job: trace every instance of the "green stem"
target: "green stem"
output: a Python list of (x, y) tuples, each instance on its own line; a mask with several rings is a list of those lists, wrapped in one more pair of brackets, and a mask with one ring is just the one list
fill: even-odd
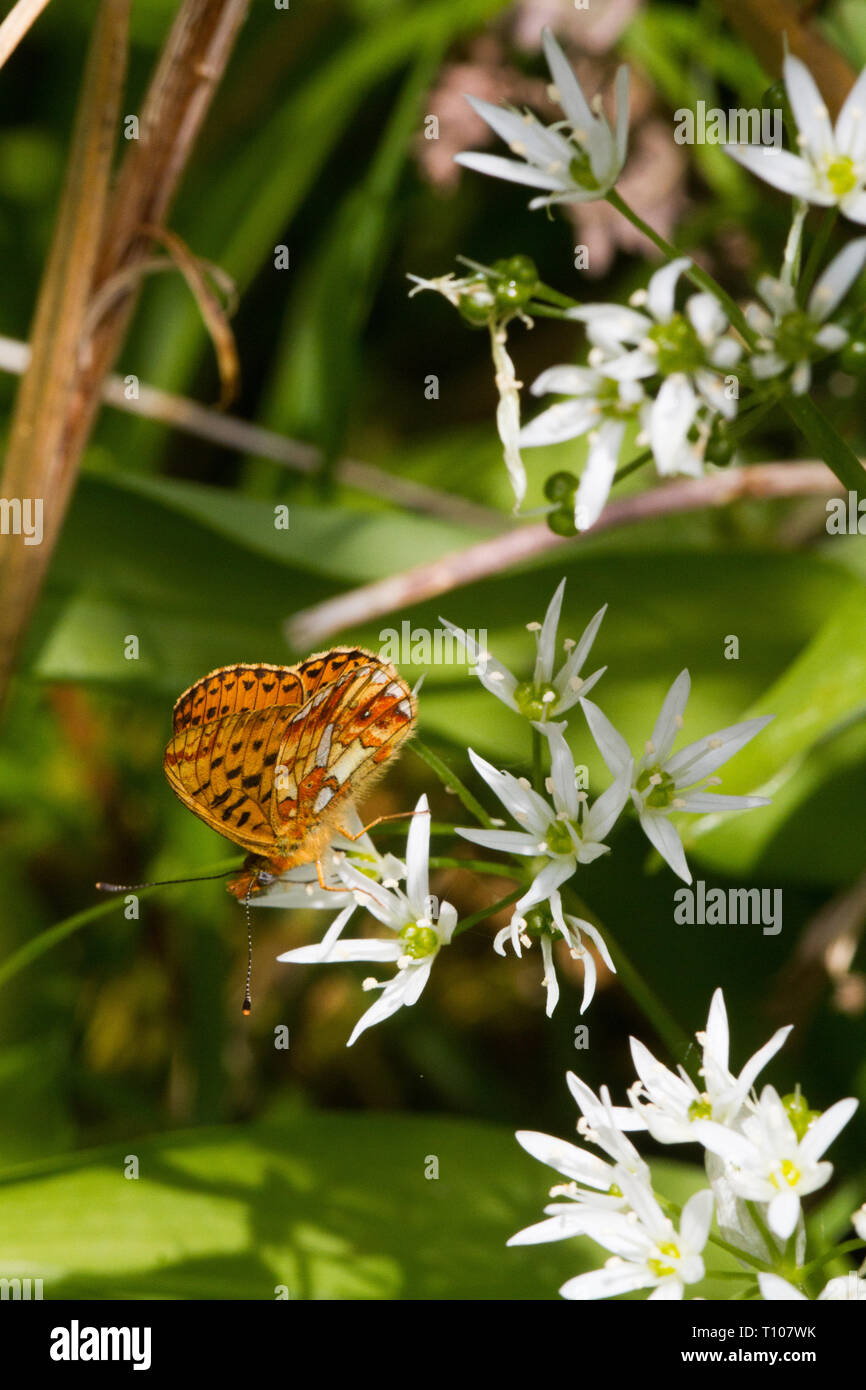
[[(710, 1243), (732, 1255), (742, 1262), (761, 1272), (773, 1272), (773, 1266), (719, 1236), (711, 1234), (708, 1239)], [(726, 1277), (735, 1277), (746, 1278), (753, 1277), (745, 1272), (737, 1274), (732, 1274)], [(713, 1277), (720, 1277), (715, 1272)]]
[(448, 868), (461, 869), (491, 876), (525, 882), (524, 873), (507, 865), (498, 865), (489, 861), (483, 861), (464, 859), (453, 857), (430, 856), (429, 861), (430, 868)]
[(533, 787), (538, 794), (544, 795), (544, 780), (542, 750), (543, 735), (536, 728), (531, 728), (532, 746)]
[(627, 464), (617, 469), (614, 475), (612, 485), (620, 481), (643, 466), (653, 458), (652, 449), (647, 449)]
[(806, 1276), (850, 1252), (862, 1249), (866, 1246), (866, 1242), (860, 1239), (851, 1239), (817, 1257), (802, 1268), (802, 1274)]
[[(737, 303), (707, 271), (692, 263), (685, 275), (699, 288), (709, 291), (724, 307), (730, 322), (752, 348), (756, 345), (757, 336)], [(632, 223), (639, 230), (663, 253), (667, 260), (677, 259), (682, 253), (678, 249), (659, 234), (630, 207), (614, 189), (607, 194), (607, 201)]]
[(611, 932), (585, 904), (571, 890), (565, 889), (576, 904), (575, 915), (587, 917), (598, 927), (609, 949), (620, 983), (645, 1015), (665, 1044), (672, 1057), (684, 1062), (693, 1041), (679, 1025), (662, 1002), (641, 976), (626, 954), (612, 936)]
[(520, 898), (525, 890), (522, 885), (490, 906), (474, 913), (460, 921), (455, 928), (452, 938), (453, 939), (514, 903)]
[(481, 804), (442, 759), (416, 737), (409, 746), (437, 775), (445, 788), (454, 792), (465, 808), (486, 828), (493, 828), (493, 821)]
[(819, 227), (810, 249), (798, 286), (798, 299), (801, 305), (805, 303), (838, 215), (838, 209), (835, 205), (826, 209)]
[(838, 434), (810, 397), (803, 395), (790, 397), (784, 401), (786, 411), (808, 441), (815, 452), (833, 471), (847, 490), (860, 491), (866, 482), (866, 473), (857, 455)]
[[(0, 964), (0, 987), (55, 946), (92, 922), (107, 916), (119, 909), (118, 896), (114, 895), (106, 901), (102, 901), (69, 917), (47, 929), (27, 942)], [(238, 866), (236, 857), (213, 866), (206, 873), (218, 874), (222, 872), (229, 872)], [(137, 897), (149, 896), (160, 884), (135, 890)]]

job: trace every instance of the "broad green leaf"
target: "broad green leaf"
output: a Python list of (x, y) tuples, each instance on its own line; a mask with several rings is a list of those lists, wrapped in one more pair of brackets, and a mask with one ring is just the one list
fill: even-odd
[[(39, 1164), (30, 1175), (2, 1177), (4, 1218), (0, 1241), (0, 1264), (8, 1278), (18, 1273), (45, 1279), (45, 1298), (192, 1298), (275, 1299), (278, 1286), (286, 1286), (291, 1299), (549, 1299), (566, 1279), (597, 1262), (585, 1241), (506, 1249), (505, 1241), (519, 1228), (540, 1218), (553, 1174), (522, 1151), (510, 1130), (433, 1116), (302, 1113), (276, 1123), (164, 1136)], [(699, 1171), (668, 1163), (661, 1181), (675, 1201), (701, 1184)], [(130, 1152), (138, 1159), (138, 1178), (123, 1176)]]

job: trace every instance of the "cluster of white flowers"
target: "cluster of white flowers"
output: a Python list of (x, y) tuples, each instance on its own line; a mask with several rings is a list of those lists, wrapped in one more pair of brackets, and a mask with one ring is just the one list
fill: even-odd
[[(781, 1099), (769, 1084), (757, 1096), (753, 1082), (789, 1036), (790, 1027), (779, 1029), (736, 1075), (730, 1070), (728, 1017), (721, 989), (713, 994), (705, 1031), (696, 1035), (702, 1050), (701, 1090), (683, 1068), (671, 1072), (636, 1039), (630, 1041), (637, 1079), (630, 1089), (626, 1108), (613, 1106), (606, 1087), (598, 1097), (573, 1073), (566, 1080), (581, 1113), (577, 1128), (581, 1137), (605, 1155), (541, 1133), (522, 1131), (515, 1135), (524, 1149), (568, 1180), (552, 1188), (544, 1220), (519, 1232), (507, 1243), (520, 1246), (586, 1235), (612, 1255), (601, 1268), (569, 1279), (559, 1292), (568, 1299), (599, 1299), (651, 1288), (650, 1299), (682, 1299), (686, 1286), (698, 1284), (706, 1274), (703, 1255), (715, 1216), (722, 1239), (739, 1254), (744, 1278), (757, 1279), (763, 1299), (805, 1299), (805, 1229), (800, 1200), (827, 1184), (833, 1167), (821, 1157), (855, 1112), (857, 1100), (842, 1099), (821, 1115), (811, 1112), (799, 1092)], [(709, 1186), (693, 1194), (678, 1213), (654, 1192), (651, 1171), (627, 1135), (642, 1130), (662, 1145), (696, 1142), (704, 1146)], [(830, 1280), (819, 1298), (866, 1300), (866, 1280), (853, 1273)], [(857, 1230), (861, 1212), (851, 1218)]]
[[(626, 806), (633, 805), (646, 837), (677, 875), (691, 883), (682, 842), (671, 816), (677, 812), (695, 813), (739, 811), (769, 804), (763, 796), (724, 796), (706, 789), (720, 781), (714, 774), (770, 722), (771, 716), (750, 719), (713, 733), (674, 752), (690, 688), (689, 671), (683, 670), (670, 688), (641, 755), (635, 759), (622, 735), (585, 693), (601, 679), (606, 667), (583, 679), (580, 674), (606, 609), (597, 612), (578, 642), (566, 638), (563, 665), (556, 673), (558, 627), (566, 580), (562, 581), (553, 595), (543, 622), (529, 625), (536, 635), (536, 659), (532, 680), (522, 682), (489, 653), (480, 651), (469, 633), (446, 623), (463, 645), (486, 689), (529, 721), (546, 742), (550, 769), (542, 790), (527, 779), (497, 769), (470, 748), (472, 765), (520, 828), (459, 829), (461, 836), (486, 848), (530, 859), (533, 879), (515, 905), (510, 925), (497, 935), (494, 947), (501, 952), (508, 940), (517, 954), (539, 938), (543, 953), (548, 1015), (560, 996), (553, 963), (553, 943), (564, 939), (572, 956), (584, 961), (584, 1011), (593, 997), (596, 977), (594, 963), (581, 938), (585, 935), (596, 945), (610, 969), (614, 966), (596, 928), (586, 920), (564, 914), (559, 890), (579, 869), (610, 851), (606, 840)], [(567, 722), (554, 719), (579, 703), (590, 732), (614, 780), (591, 804), (580, 781), (566, 737)]]
[[(520, 450), (587, 437), (588, 449), (582, 474), (551, 509), (551, 523), (562, 535), (589, 529), (601, 516), (624, 448), (648, 447), (659, 475), (701, 475), (707, 462), (727, 463), (737, 443), (732, 427), (744, 389), (751, 405), (784, 393), (799, 395), (809, 388), (813, 363), (843, 349), (849, 341), (849, 329), (831, 319), (866, 264), (866, 236), (849, 244), (830, 262), (807, 297), (799, 294), (795, 276), (806, 204), (837, 207), (851, 220), (866, 223), (866, 69), (848, 96), (834, 129), (814, 81), (803, 63), (789, 55), (784, 64), (785, 85), (797, 127), (798, 154), (764, 146), (734, 145), (727, 151), (745, 167), (797, 199), (792, 230), (780, 278), (763, 275), (756, 286), (761, 300), (741, 311), (722, 293), (703, 288), (676, 307), (676, 287), (683, 273), (697, 277), (689, 257), (673, 256), (625, 306), (608, 302), (562, 309), (563, 316), (585, 323), (590, 348), (587, 365), (560, 364), (546, 369), (531, 386), (532, 394), (564, 397), (521, 428), (518, 383), (504, 348), (505, 318), (496, 318), (494, 296), (481, 282), (419, 281), (418, 287), (437, 288), (459, 306), (458, 286), (488, 295), (494, 350), (509, 366), (495, 365), (501, 400), (496, 419), (518, 508), (526, 493), (526, 474)], [(469, 169), (543, 190), (529, 208), (607, 198), (626, 215), (634, 216), (614, 190), (627, 156), (629, 74), (625, 66), (617, 73), (615, 127), (604, 116), (599, 98), (589, 103), (550, 30), (544, 32), (544, 50), (552, 78), (551, 97), (563, 107), (564, 119), (546, 127), (531, 113), (505, 109), (469, 97), (472, 106), (517, 158), (478, 153), (459, 153), (456, 160)], [(531, 323), (530, 292), (520, 303), (520, 315)]]
[[(463, 646), (483, 687), (524, 719), (546, 745), (548, 770), (543, 787), (495, 767), (469, 748), (471, 764), (515, 822), (516, 830), (489, 818), (486, 828), (458, 827), (456, 832), (466, 840), (512, 857), (516, 876), (525, 886), (515, 902), (510, 921), (493, 939), (494, 951), (503, 956), (509, 943), (518, 956), (537, 939), (543, 958), (547, 1014), (552, 1014), (560, 997), (553, 950), (559, 941), (584, 968), (581, 1013), (590, 1005), (598, 979), (593, 945), (610, 971), (616, 967), (595, 924), (564, 909), (561, 889), (584, 867), (609, 851), (608, 837), (626, 806), (632, 806), (648, 839), (678, 876), (691, 883), (681, 839), (670, 817), (678, 812), (738, 811), (769, 804), (760, 796), (725, 796), (705, 789), (719, 782), (713, 774), (769, 722), (768, 716), (744, 721), (674, 751), (690, 687), (687, 670), (675, 679), (641, 755), (634, 757), (623, 737), (587, 695), (603, 677), (606, 667), (581, 676), (607, 607), (595, 613), (579, 640), (564, 639), (562, 664), (557, 668), (558, 632), (565, 589), (563, 578), (550, 601), (543, 622), (528, 624), (537, 642), (532, 678), (522, 681), (462, 629), (442, 620)], [(351, 1032), (350, 1046), (364, 1030), (419, 1000), (439, 950), (451, 942), (459, 923), (455, 907), (430, 895), (430, 814), (426, 796), (421, 797), (412, 813), (404, 860), (379, 852), (354, 811), (344, 835), (336, 835), (321, 864), (292, 869), (250, 900), (252, 906), (338, 910), (320, 942), (286, 951), (279, 961), (308, 964), (362, 961), (396, 965), (396, 973), (386, 981), (367, 979), (363, 987), (382, 991)], [(579, 705), (613, 781), (590, 803), (566, 738), (567, 714)], [(359, 905), (388, 929), (386, 937), (345, 939), (343, 931)]]

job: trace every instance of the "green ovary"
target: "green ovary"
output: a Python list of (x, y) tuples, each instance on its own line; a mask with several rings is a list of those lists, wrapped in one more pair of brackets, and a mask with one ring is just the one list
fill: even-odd
[[(648, 1269), (658, 1278), (668, 1277), (676, 1273), (676, 1265), (666, 1263), (664, 1258), (650, 1258), (647, 1262)], [(660, 1256), (676, 1260), (680, 1259), (680, 1252), (674, 1243), (664, 1243), (657, 1247)]]
[[(519, 684), (515, 689), (514, 697), (520, 711), (527, 718), (538, 721), (544, 718), (549, 708), (558, 697), (555, 688), (551, 685), (538, 684), (527, 681)], [(545, 701), (544, 695), (552, 697)]]
[(405, 943), (405, 954), (414, 959), (422, 959), (436, 952), (439, 944), (438, 936), (435, 930), (429, 926), (422, 926), (417, 923), (409, 923), (400, 931), (400, 936)]
[(693, 371), (704, 365), (704, 352), (696, 331), (691, 322), (680, 313), (675, 313), (668, 322), (656, 324), (649, 330), (649, 338), (656, 346), (659, 372), (663, 375)]
[(558, 820), (551, 822), (545, 833), (545, 841), (550, 852), (555, 855), (573, 854), (575, 846), (566, 821)]
[(804, 312), (798, 310), (784, 316), (777, 328), (775, 343), (777, 352), (788, 362), (797, 362), (809, 357), (813, 351), (813, 339), (818, 325)]
[[(655, 809), (664, 809), (671, 805), (676, 793), (676, 785), (672, 776), (658, 768), (650, 768), (641, 773), (636, 785), (636, 789), (641, 795), (649, 789), (649, 794), (646, 798), (646, 806)], [(659, 779), (656, 783), (651, 782), (653, 777)]]

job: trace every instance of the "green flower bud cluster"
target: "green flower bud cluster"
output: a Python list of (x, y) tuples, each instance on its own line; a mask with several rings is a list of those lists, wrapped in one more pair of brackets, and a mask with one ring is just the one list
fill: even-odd
[(497, 260), (486, 274), (481, 274), (462, 290), (458, 307), (465, 320), (473, 326), (482, 327), (495, 320), (506, 319), (525, 309), (538, 285), (538, 271), (530, 256), (515, 255), (509, 258)]

